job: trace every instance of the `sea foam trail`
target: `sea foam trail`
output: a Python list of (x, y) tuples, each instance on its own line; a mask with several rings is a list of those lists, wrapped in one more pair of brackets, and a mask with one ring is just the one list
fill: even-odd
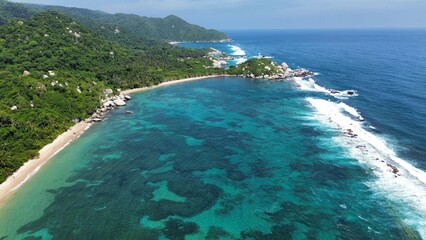
[(294, 83), (302, 90), (309, 91), (321, 92), (328, 93), (330, 92), (325, 88), (317, 84), (316, 83), (314, 79), (310, 78), (307, 80), (305, 80), (301, 77), (294, 77), (293, 79)]
[(246, 54), (246, 53), (241, 47), (234, 45), (229, 45), (229, 46), (233, 52), (229, 55), (236, 56), (245, 56)]
[(340, 91), (329, 89), (328, 89), (317, 84), (315, 80), (311, 78), (306, 79), (302, 77), (295, 77), (291, 79), (297, 87), (304, 91), (321, 92), (325, 93), (339, 99), (346, 99), (349, 97), (358, 96), (358, 94), (356, 90), (346, 90)]
[[(316, 118), (330, 126), (343, 132), (335, 141), (349, 149), (349, 153), (356, 159), (370, 168), (379, 177), (369, 184), (372, 188), (381, 190), (385, 196), (397, 203), (401, 203), (401, 208), (407, 207), (410, 209), (400, 209), (401, 213), (405, 217), (404, 221), (413, 226), (417, 226), (419, 232), (426, 240), (426, 172), (422, 171), (406, 161), (397, 156), (396, 152), (392, 149), (385, 139), (372, 133), (365, 129), (362, 122), (353, 119), (345, 114), (345, 111), (355, 117), (361, 117), (361, 115), (353, 108), (343, 103), (337, 103), (321, 99), (307, 98), (307, 100), (315, 109), (317, 113)], [(396, 175), (393, 167), (397, 167), (399, 171)]]

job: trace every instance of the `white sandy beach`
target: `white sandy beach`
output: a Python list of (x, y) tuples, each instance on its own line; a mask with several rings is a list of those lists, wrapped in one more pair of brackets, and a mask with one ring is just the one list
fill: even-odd
[(169, 81), (161, 83), (160, 84), (148, 87), (138, 88), (126, 90), (125, 90), (120, 93), (126, 95), (129, 94), (144, 91), (156, 88), (170, 85), (180, 83), (191, 81), (206, 79), (211, 78), (222, 77), (231, 76), (229, 75), (209, 75), (211, 76), (207, 76), (188, 78), (182, 79)]
[(39, 152), (39, 157), (28, 161), (4, 182), (0, 186), (0, 206), (20, 187), (28, 181), (33, 175), (37, 173), (40, 168), (53, 156), (61, 150), (72, 141), (78, 138), (84, 131), (90, 127), (90, 124), (83, 121), (73, 126), (68, 130), (59, 136), (51, 143), (43, 147)]
[[(0, 184), (0, 208), (12, 196), (14, 192), (26, 183), (33, 175), (37, 173), (42, 166), (57, 153), (67, 146), (70, 142), (75, 140), (83, 134), (92, 124), (83, 121), (78, 123), (59, 136), (51, 143), (43, 147), (39, 152), (39, 157), (28, 161), (4, 182)], [(129, 94), (148, 90), (173, 84), (204, 79), (226, 76), (227, 75), (213, 75), (207, 76), (190, 78), (175, 80), (161, 83), (161, 84), (149, 87), (140, 88), (125, 90), (120, 93), (125, 94)]]

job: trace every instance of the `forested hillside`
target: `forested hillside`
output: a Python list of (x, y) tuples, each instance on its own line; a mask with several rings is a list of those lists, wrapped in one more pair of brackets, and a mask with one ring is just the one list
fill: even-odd
[(8, 23), (11, 19), (22, 18), (28, 18), (34, 15), (36, 12), (23, 4), (9, 2), (5, 0), (0, 0), (0, 25), (3, 25)]
[(205, 51), (186, 49), (168, 44), (142, 40), (145, 44), (144, 50), (136, 50), (108, 40), (63, 14), (48, 11), (28, 19), (16, 19), (0, 28), (0, 183), (27, 160), (37, 155), (40, 149), (73, 124), (75, 119), (84, 119), (96, 110), (106, 88), (129, 88), (146, 86), (156, 84), (166, 80), (217, 73), (222, 70), (210, 68), (212, 62), (204, 57)]
[(73, 18), (92, 30), (110, 40), (114, 40), (122, 43), (134, 43), (136, 39), (148, 39), (167, 42), (174, 41), (216, 41), (230, 38), (226, 34), (215, 30), (208, 29), (188, 23), (182, 19), (176, 16), (169, 16), (165, 18), (152, 18), (144, 17), (132, 14), (109, 14), (104, 12), (78, 8), (73, 8), (57, 6), (12, 3), (5, 0), (0, 0), (0, 24), (6, 23), (12, 19), (19, 18), (27, 18), (35, 14), (50, 10), (59, 11)]

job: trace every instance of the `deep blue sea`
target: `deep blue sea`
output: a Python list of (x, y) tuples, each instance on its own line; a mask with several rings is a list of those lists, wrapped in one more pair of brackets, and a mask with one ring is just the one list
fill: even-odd
[[(229, 31), (233, 41), (224, 43), (180, 43), (187, 47), (214, 47), (234, 57), (233, 64), (255, 57), (266, 56), (280, 63), (286, 61), (291, 68), (303, 67), (318, 73), (313, 77), (289, 79), (285, 81), (257, 80), (232, 77), (216, 78), (176, 84), (135, 94), (127, 106), (110, 112), (107, 120), (92, 127), (79, 139), (60, 152), (25, 185), (18, 190), (7, 206), (0, 208), (0, 239), (283, 239), (426, 239), (426, 30), (308, 30), (302, 31)], [(357, 91), (356, 96), (330, 95), (330, 89)]]

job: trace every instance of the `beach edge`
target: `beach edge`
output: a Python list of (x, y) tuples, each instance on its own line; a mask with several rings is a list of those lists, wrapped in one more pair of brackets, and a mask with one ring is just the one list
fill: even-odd
[[(10, 176), (4, 182), (0, 184), (0, 208), (4, 207), (8, 200), (13, 196), (16, 191), (31, 179), (40, 169), (44, 165), (54, 156), (73, 141), (78, 139), (84, 132), (92, 126), (92, 123), (87, 123), (85, 120), (77, 123), (60, 135), (52, 142), (44, 146), (39, 152), (39, 157), (29, 160)], [(126, 95), (146, 91), (165, 86), (192, 81), (223, 77), (229, 77), (233, 75), (207, 75), (209, 76), (192, 77), (162, 82), (160, 84), (147, 87), (130, 89), (121, 91), (121, 94)]]

